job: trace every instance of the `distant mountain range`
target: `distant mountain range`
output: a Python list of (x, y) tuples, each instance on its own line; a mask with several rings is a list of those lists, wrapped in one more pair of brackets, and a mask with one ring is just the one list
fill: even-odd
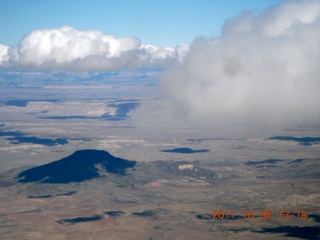
[(113, 174), (124, 175), (127, 168), (132, 168), (136, 165), (136, 161), (132, 161), (119, 158), (113, 156), (106, 151), (100, 150), (92, 150), (78, 150), (68, 157), (46, 164), (29, 169), (18, 174), (19, 182), (30, 182), (53, 183), (61, 183), (80, 182), (100, 176), (99, 171), (105, 171)]
[(44, 84), (54, 83), (53, 84), (61, 83), (68, 84), (85, 84), (98, 83), (119, 84), (119, 82), (122, 84), (129, 84), (142, 82), (147, 83), (153, 84), (164, 70), (157, 68), (141, 68), (139, 69), (123, 69), (112, 71), (103, 71), (81, 72), (74, 73), (74, 72), (57, 71), (49, 70), (37, 70), (15, 69), (0, 69), (0, 85), (3, 84), (8, 87), (13, 88), (22, 88), (34, 86), (40, 87)]

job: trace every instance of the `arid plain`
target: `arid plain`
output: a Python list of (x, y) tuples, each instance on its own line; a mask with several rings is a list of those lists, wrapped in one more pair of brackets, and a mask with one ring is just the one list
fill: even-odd
[[(292, 129), (275, 129), (266, 135), (250, 137), (246, 136), (222, 136), (205, 128), (171, 127), (169, 132), (145, 131), (132, 122), (131, 116), (141, 104), (161, 105), (164, 100), (158, 97), (155, 87), (159, 71), (120, 71), (106, 76), (101, 73), (93, 76), (81, 75), (60, 76), (58, 72), (2, 72), (0, 84), (0, 236), (4, 239), (320, 239), (320, 169), (320, 126), (302, 126)], [(127, 170), (125, 175), (114, 174), (98, 167), (100, 177), (80, 182), (60, 183), (20, 182), (18, 176), (22, 171), (67, 157), (78, 150), (85, 149), (104, 150), (116, 157), (136, 161), (137, 165)], [(132, 84), (132, 78), (144, 79)], [(123, 84), (116, 83), (120, 78)]]

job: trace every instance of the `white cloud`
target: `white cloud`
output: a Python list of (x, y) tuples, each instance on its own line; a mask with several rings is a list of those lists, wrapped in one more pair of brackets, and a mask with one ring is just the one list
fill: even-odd
[(175, 51), (175, 48), (169, 47), (162, 48), (157, 46), (146, 45), (142, 45), (138, 38), (131, 37), (117, 38), (115, 36), (92, 30), (86, 31), (79, 31), (69, 26), (65, 26), (55, 29), (35, 30), (23, 38), (17, 47), (9, 47), (4, 45), (0, 45), (0, 66), (7, 66), (28, 68), (84, 71), (89, 70), (106, 70), (122, 68), (132, 68), (152, 66), (164, 66), (174, 61), (179, 58), (178, 54), (182, 54)]
[(0, 44), (0, 66), (2, 65), (9, 60), (9, 51), (10, 47), (2, 44)]
[[(320, 112), (320, 1), (287, 1), (280, 5), (275, 6), (256, 16), (250, 12), (245, 12), (225, 22), (221, 36), (213, 39), (199, 38), (195, 39), (182, 63), (176, 65), (166, 73), (162, 80), (162, 89), (169, 102), (157, 110), (159, 114), (150, 112), (150, 107), (143, 106), (134, 117), (143, 125), (148, 121), (152, 122), (152, 126), (162, 125), (162, 118), (169, 119), (174, 118), (198, 126), (219, 129), (229, 129), (229, 131), (259, 132), (263, 129), (269, 129), (282, 128), (306, 124), (319, 124)], [(161, 118), (155, 117), (161, 115)]]

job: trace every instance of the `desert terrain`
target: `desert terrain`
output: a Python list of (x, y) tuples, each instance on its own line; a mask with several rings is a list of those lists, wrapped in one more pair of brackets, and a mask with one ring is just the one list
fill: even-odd
[[(2, 239), (209, 239), (319, 239), (320, 235), (320, 157), (320, 128), (316, 126), (302, 126), (292, 129), (275, 129), (267, 135), (253, 136), (222, 136), (204, 128), (170, 128), (169, 132), (155, 134), (151, 131), (142, 131), (132, 122), (131, 115), (140, 104), (160, 105), (164, 99), (159, 99), (155, 90), (157, 71), (143, 72), (147, 77), (133, 85), (131, 81), (137, 74), (125, 71), (111, 76), (95, 75), (95, 80), (86, 76), (72, 76), (49, 75), (50, 83), (44, 78), (45, 72), (38, 75), (31, 71), (14, 73), (2, 72), (0, 96), (0, 235)], [(20, 174), (27, 170), (66, 158), (75, 152), (84, 149), (92, 149), (92, 158), (95, 158), (95, 150), (103, 150), (118, 158), (135, 161), (136, 165), (126, 168), (121, 172), (112, 172), (98, 163), (91, 168), (98, 173), (97, 177), (66, 182), (46, 182), (45, 178), (35, 181), (24, 181)], [(73, 171), (81, 169), (80, 165), (69, 165), (57, 170), (63, 176), (63, 169)], [(120, 85), (113, 79), (122, 77), (129, 80)], [(31, 79), (27, 85), (24, 81), (27, 77)]]

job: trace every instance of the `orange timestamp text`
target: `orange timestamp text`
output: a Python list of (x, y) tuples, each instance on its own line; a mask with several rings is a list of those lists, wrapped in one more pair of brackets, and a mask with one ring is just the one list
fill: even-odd
[(243, 209), (242, 214), (237, 215), (235, 211), (236, 210), (213, 210), (213, 214), (212, 219), (243, 219), (248, 219), (259, 218), (265, 220), (269, 220), (273, 218), (274, 217), (276, 217), (280, 219), (287, 220), (293, 217), (304, 220), (308, 218), (308, 212), (305, 210), (300, 210), (293, 212), (288, 211), (290, 210), (282, 210), (274, 211), (266, 209), (267, 210), (254, 210), (250, 209), (252, 210), (244, 210)]

